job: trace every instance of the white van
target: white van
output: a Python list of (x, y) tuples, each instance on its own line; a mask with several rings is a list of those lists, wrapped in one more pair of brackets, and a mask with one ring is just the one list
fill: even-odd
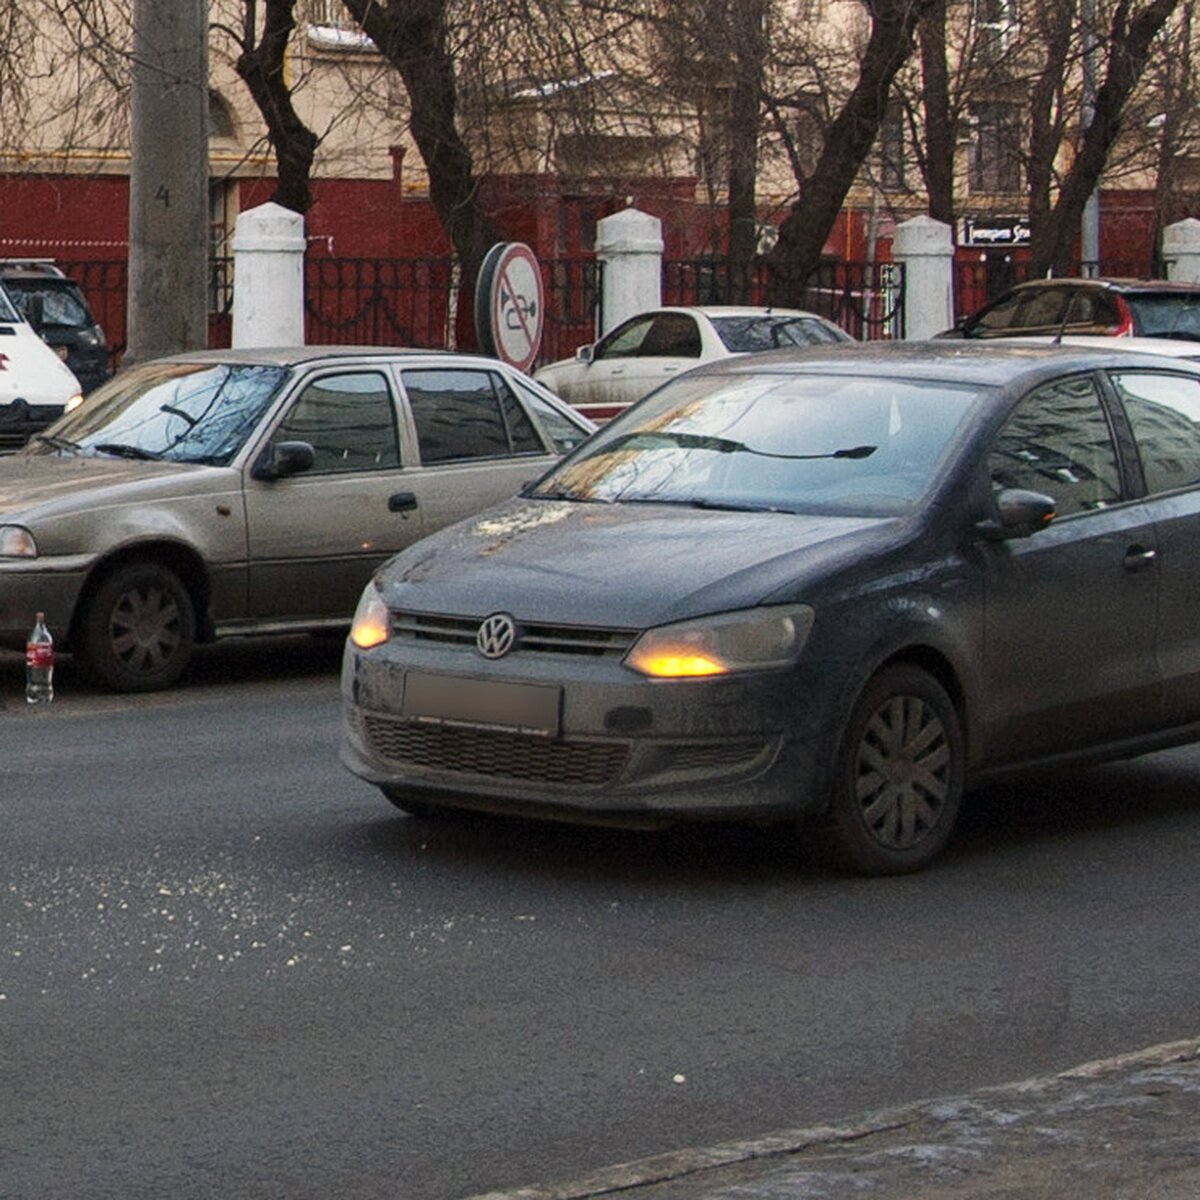
[(54, 352), (22, 317), (4, 289), (0, 285), (0, 453), (14, 450), (81, 401), (81, 388), (75, 376)]

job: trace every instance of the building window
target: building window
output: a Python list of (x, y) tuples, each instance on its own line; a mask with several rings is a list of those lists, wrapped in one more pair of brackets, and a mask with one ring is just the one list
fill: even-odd
[(970, 173), (971, 192), (986, 193), (1013, 193), (1021, 190), (1021, 126), (1019, 105), (1002, 102), (985, 102), (971, 105), (970, 122), (972, 131)]
[(985, 65), (995, 65), (1004, 59), (1017, 38), (1019, 27), (1015, 9), (1015, 0), (973, 0), (973, 10), (972, 14), (975, 33), (976, 54), (978, 61)]

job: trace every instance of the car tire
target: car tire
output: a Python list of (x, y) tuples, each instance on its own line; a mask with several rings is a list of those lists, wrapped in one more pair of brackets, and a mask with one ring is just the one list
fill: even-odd
[(189, 663), (195, 643), (195, 615), (191, 597), (179, 578), (167, 566), (142, 562), (119, 567), (102, 580), (86, 607), (81, 627), (80, 650), (85, 673), (100, 686), (119, 692), (140, 692), (164, 689), (176, 681)]
[(965, 765), (965, 744), (958, 713), (943, 687), (928, 673), (912, 666), (899, 665), (885, 669), (869, 681), (854, 706), (836, 759), (831, 799), (821, 838), (838, 863), (860, 873), (874, 875), (900, 874), (922, 868), (943, 849), (955, 824), (961, 803)]

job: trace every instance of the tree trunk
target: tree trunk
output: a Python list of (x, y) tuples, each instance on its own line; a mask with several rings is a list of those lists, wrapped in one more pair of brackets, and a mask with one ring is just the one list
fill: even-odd
[(1151, 43), (1176, 8), (1178, 0), (1154, 0), (1132, 20), (1128, 21), (1129, 0), (1119, 0), (1110, 33), (1107, 74), (1096, 95), (1092, 121), (1084, 132), (1077, 152), (1060, 188), (1058, 199), (1047, 218), (1031, 231), (1031, 273), (1039, 274), (1051, 269), (1062, 274), (1069, 270), (1085, 204), (1098, 185), (1119, 132), (1126, 103), (1145, 67)]
[(923, 170), (928, 198), (928, 216), (953, 227), (956, 214), (954, 192), (955, 131), (950, 108), (950, 90), (946, 48), (947, 0), (932, 0), (918, 27), (918, 36), (922, 74), (922, 99), (925, 135)]
[(472, 291), (487, 250), (500, 240), (492, 222), (481, 205), (471, 155), (457, 127), (457, 89), (454, 61), (448, 43), (446, 15), (449, 0), (343, 0), (347, 9), (402, 78), (409, 98), (411, 113), (411, 132), (428, 174), (431, 202), (461, 262), (464, 284)]
[(731, 31), (735, 55), (735, 78), (730, 104), (728, 131), (730, 151), (728, 178), (728, 261), (731, 302), (744, 304), (753, 301), (754, 268), (758, 239), (756, 194), (757, 152), (761, 121), (762, 79), (766, 53), (765, 20), (765, 0), (738, 0), (731, 9), (732, 25)]
[(303, 214), (312, 204), (310, 185), (311, 169), (319, 139), (303, 122), (295, 111), (285, 73), (285, 59), (288, 41), (295, 26), (294, 13), (295, 0), (264, 0), (264, 26), (261, 39), (255, 42), (257, 0), (246, 0), (242, 48), (236, 66), (266, 124), (277, 162), (278, 184), (271, 198), (282, 206)]
[(829, 130), (816, 167), (781, 226), (779, 240), (770, 257), (774, 272), (772, 288), (774, 303), (799, 303), (808, 279), (819, 265), (825, 242), (864, 161), (875, 142), (887, 109), (892, 84), (897, 73), (912, 54), (914, 29), (930, 0), (870, 0), (868, 6), (872, 14), (871, 34), (861, 62), (859, 80)]

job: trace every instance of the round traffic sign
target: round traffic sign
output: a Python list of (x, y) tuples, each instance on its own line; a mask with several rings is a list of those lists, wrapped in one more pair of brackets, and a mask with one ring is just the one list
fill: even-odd
[(479, 274), (475, 298), (476, 329), (481, 350), (526, 371), (536, 359), (544, 327), (544, 296), (541, 269), (533, 252), (523, 243), (498, 243), (487, 253)]

